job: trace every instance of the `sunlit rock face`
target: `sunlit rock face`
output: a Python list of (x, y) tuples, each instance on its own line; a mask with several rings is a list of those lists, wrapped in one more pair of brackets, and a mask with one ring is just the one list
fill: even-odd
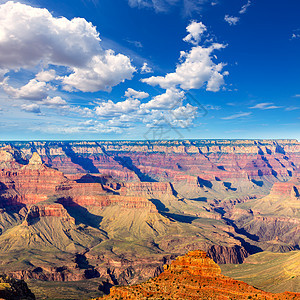
[(121, 287), (112, 287), (110, 294), (102, 299), (193, 299), (269, 299), (299, 299), (300, 293), (290, 293), (274, 294), (261, 291), (241, 281), (238, 281), (222, 275), (220, 267), (202, 251), (190, 251), (184, 256), (180, 256), (169, 265), (164, 266), (164, 272), (157, 277), (137, 285)]

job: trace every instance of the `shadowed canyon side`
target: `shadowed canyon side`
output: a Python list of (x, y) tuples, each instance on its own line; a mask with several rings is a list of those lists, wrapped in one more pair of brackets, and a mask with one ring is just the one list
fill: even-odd
[(259, 199), (249, 200), (248, 202), (236, 205), (236, 207), (224, 215), (235, 222), (237, 227), (242, 228), (255, 238), (255, 244), (265, 250), (284, 252), (291, 250), (300, 250), (300, 197), (299, 193), (300, 187), (300, 177), (297, 176), (287, 182), (278, 182), (273, 185), (269, 195)]
[(280, 300), (289, 299), (300, 299), (300, 293), (289, 293), (289, 292), (278, 294), (267, 293), (253, 287), (241, 281), (234, 280), (221, 274), (221, 269), (212, 259), (208, 258), (205, 252), (201, 251), (190, 251), (187, 255), (179, 257), (169, 265), (164, 265), (164, 272), (157, 277), (137, 285), (121, 287), (113, 287), (108, 295), (101, 299), (184, 299), (262, 299), (267, 300), (276, 299)]
[[(250, 255), (264, 251), (283, 252), (300, 250), (299, 239), (299, 191), (300, 143), (294, 140), (263, 140), (257, 141), (195, 140), (191, 141), (128, 142), (124, 141), (104, 142), (26, 142), (2, 143), (0, 150), (0, 261), (0, 271), (18, 279), (49, 281), (69, 281), (96, 280), (100, 290), (107, 292), (109, 286), (135, 284), (161, 273), (165, 264), (188, 251), (202, 249), (218, 264), (241, 264)], [(298, 291), (296, 284), (288, 290)], [(278, 292), (286, 290), (284, 284)]]
[(13, 300), (36, 300), (35, 296), (28, 287), (26, 283), (22, 280), (17, 280), (5, 275), (0, 275), (0, 299)]

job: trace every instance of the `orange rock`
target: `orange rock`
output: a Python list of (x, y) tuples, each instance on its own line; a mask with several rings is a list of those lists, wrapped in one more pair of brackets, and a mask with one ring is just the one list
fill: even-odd
[(165, 271), (157, 277), (140, 284), (131, 286), (116, 287), (112, 287), (109, 295), (102, 298), (106, 300), (117, 299), (181, 299), (190, 300), (203, 299), (220, 300), (235, 299), (278, 300), (300, 299), (300, 293), (293, 293), (287, 292), (279, 294), (274, 294), (262, 291), (251, 286), (241, 281), (238, 281), (222, 275), (220, 268), (212, 259), (208, 258), (205, 252), (201, 251), (192, 251), (184, 256), (179, 257), (169, 265), (164, 267)]

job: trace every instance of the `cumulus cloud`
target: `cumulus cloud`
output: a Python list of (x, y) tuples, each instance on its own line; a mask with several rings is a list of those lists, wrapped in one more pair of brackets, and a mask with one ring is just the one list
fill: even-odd
[[(86, 92), (92, 92), (100, 90), (109, 90), (114, 86), (126, 79), (131, 79), (135, 69), (131, 64), (130, 60), (127, 56), (120, 54), (116, 54), (111, 50), (105, 51), (101, 48), (99, 34), (94, 26), (82, 18), (76, 18), (69, 20), (63, 17), (57, 18), (52, 16), (50, 12), (46, 9), (36, 8), (24, 4), (8, 1), (7, 3), (0, 5), (0, 69), (15, 69), (33, 67), (41, 63), (45, 65), (49, 64), (68, 67), (71, 72), (70, 76), (64, 76), (60, 77), (67, 89), (77, 89)], [(40, 79), (46, 76), (51, 79), (51, 70), (47, 73), (41, 73), (37, 75)]]
[(201, 22), (192, 21), (190, 25), (188, 25), (186, 29), (189, 34), (184, 38), (183, 39), (184, 41), (189, 42), (195, 45), (198, 45), (201, 40), (203, 34), (207, 29), (205, 25)]
[(144, 74), (149, 73), (153, 73), (153, 71), (151, 67), (150, 68), (146, 62), (145, 62), (141, 68), (141, 73)]
[(238, 22), (240, 18), (238, 17), (231, 16), (227, 15), (225, 15), (224, 19), (228, 24), (232, 26), (232, 25), (236, 25)]
[(273, 104), (275, 103), (258, 103), (260, 104), (256, 104), (256, 105), (249, 108), (253, 109), (260, 109), (264, 110), (275, 109), (283, 107), (281, 106), (277, 106)]
[(52, 98), (48, 96), (47, 97), (47, 98), (42, 101), (41, 104), (44, 105), (45, 105), (52, 108), (56, 108), (62, 106), (66, 106), (67, 104), (67, 102), (59, 96), (52, 97)]
[(30, 104), (25, 104), (21, 105), (21, 110), (28, 112), (40, 114), (41, 112), (39, 105), (38, 105), (34, 103)]
[(182, 105), (176, 108), (168, 110), (152, 110), (143, 118), (143, 122), (145, 123), (147, 127), (158, 127), (185, 128), (191, 126), (197, 114), (198, 107), (195, 107), (189, 104), (185, 105), (187, 106)]
[(239, 113), (235, 114), (225, 117), (221, 118), (224, 120), (231, 120), (240, 118), (245, 117), (246, 117), (252, 114), (251, 112), (246, 112), (248, 113)]
[(75, 89), (85, 92), (95, 92), (100, 90), (107, 91), (111, 91), (111, 88), (122, 82), (126, 79), (132, 79), (133, 74), (136, 70), (131, 64), (130, 59), (126, 56), (119, 54), (115, 55), (114, 51), (110, 50), (106, 50), (104, 55), (95, 55), (87, 65), (88, 66), (79, 68), (75, 67), (73, 69), (73, 73), (67, 76), (61, 78), (64, 85), (64, 89), (68, 91), (73, 91), (75, 87)]
[(145, 92), (137, 91), (131, 88), (128, 88), (126, 92), (125, 90), (125, 97), (130, 98), (140, 99), (144, 99), (150, 96), (149, 95), (149, 94)]
[(176, 106), (181, 104), (183, 99), (185, 95), (183, 91), (180, 91), (176, 89), (167, 89), (165, 93), (159, 95), (154, 97), (153, 99), (148, 102), (141, 105), (141, 109), (145, 109), (166, 110), (174, 108)]
[(117, 117), (111, 118), (113, 119), (108, 120), (107, 125), (109, 126), (121, 128), (128, 128), (132, 127), (132, 126), (137, 120), (137, 119), (136, 115), (124, 114)]
[(5, 78), (4, 82), (2, 84), (3, 89), (6, 93), (12, 97), (17, 99), (34, 100), (36, 101), (41, 100), (47, 97), (48, 90), (52, 88), (47, 84), (48, 83), (38, 81), (35, 79), (30, 80), (28, 83), (20, 88), (15, 88), (11, 86), (7, 83), (8, 79), (9, 78)]
[(172, 121), (171, 119), (171, 125), (174, 126), (184, 128), (191, 126), (196, 115), (198, 108), (189, 104), (185, 105), (187, 106), (181, 106), (173, 110), (171, 114), (173, 119)]
[(248, 1), (245, 5), (242, 6), (240, 11), (238, 12), (241, 14), (247, 13), (246, 12), (249, 7), (250, 7), (251, 3), (251, 1), (249, 0)]
[(184, 90), (197, 89), (202, 88), (206, 83), (206, 90), (217, 92), (224, 83), (224, 76), (229, 74), (228, 72), (222, 73), (222, 69), (226, 65), (222, 63), (217, 64), (212, 61), (212, 52), (224, 48), (225, 46), (221, 44), (215, 43), (207, 48), (200, 46), (193, 47), (190, 52), (181, 51), (181, 57), (182, 63), (178, 64), (174, 73), (169, 73), (165, 76), (154, 76), (141, 80), (153, 86), (158, 85), (166, 90), (178, 86)]
[(55, 79), (56, 78), (56, 74), (55, 70), (44, 70), (42, 71), (37, 74), (36, 73), (36, 78), (38, 81), (49, 82)]
[(106, 102), (99, 103), (95, 110), (97, 116), (105, 118), (111, 118), (117, 115), (127, 114), (132, 112), (138, 110), (138, 109), (140, 105), (140, 101), (136, 99), (129, 98), (124, 101), (122, 101), (115, 103), (113, 101), (109, 100)]

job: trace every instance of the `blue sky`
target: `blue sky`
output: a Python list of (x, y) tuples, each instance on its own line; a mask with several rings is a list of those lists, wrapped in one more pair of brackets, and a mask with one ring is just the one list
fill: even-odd
[(0, 140), (141, 139), (294, 138), (300, 140), (299, 126), (300, 122), (300, 40), (299, 1), (229, 0), (89, 0), (55, 1), (34, 0), (18, 2), (0, 1)]

